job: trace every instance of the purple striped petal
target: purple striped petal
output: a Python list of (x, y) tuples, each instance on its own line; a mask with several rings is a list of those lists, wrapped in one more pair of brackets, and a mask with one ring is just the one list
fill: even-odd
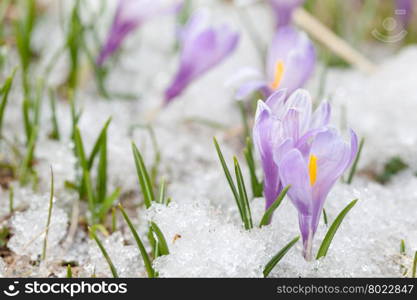
[(288, 25), (291, 21), (293, 12), (297, 7), (302, 5), (304, 1), (305, 0), (269, 0), (270, 4), (271, 5), (275, 15), (276, 19), (276, 25), (279, 29), (279, 27)]
[(270, 84), (274, 81), (277, 63), (281, 62), (284, 67), (283, 75), (278, 88), (286, 88), (290, 94), (305, 84), (312, 74), (314, 69), (316, 59), (315, 48), (305, 33), (300, 32), (291, 26), (285, 26), (278, 30), (270, 47), (268, 53), (267, 66), (267, 77)]
[(226, 25), (222, 25), (217, 28), (200, 26), (206, 21), (198, 19), (206, 17), (202, 14), (197, 12), (190, 20), (185, 27), (181, 35), (182, 45), (180, 64), (177, 72), (172, 83), (165, 91), (165, 102), (168, 103), (183, 92), (190, 83), (221, 62), (234, 51), (239, 41), (239, 37), (238, 33), (232, 30)]

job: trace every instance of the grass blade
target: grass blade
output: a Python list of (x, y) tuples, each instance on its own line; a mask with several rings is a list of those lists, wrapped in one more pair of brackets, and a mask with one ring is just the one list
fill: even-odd
[(158, 239), (159, 250), (159, 254), (162, 255), (168, 255), (169, 253), (169, 249), (164, 236), (162, 232), (158, 226), (153, 222), (151, 222), (151, 227), (153, 231), (156, 235)]
[(152, 202), (156, 200), (154, 195), (152, 183), (143, 160), (143, 158), (138, 149), (134, 143), (132, 143), (132, 151), (133, 151), (136, 168), (139, 182), (144, 197), (144, 201), (146, 208), (150, 207)]
[(147, 252), (137, 232), (126, 213), (125, 212), (121, 204), (119, 204), (119, 208), (134, 237), (140, 252), (149, 278), (154, 278), (155, 276), (155, 272), (152, 266), (152, 264)]
[(261, 197), (263, 192), (263, 185), (258, 179), (256, 173), (256, 168), (255, 161), (253, 157), (253, 145), (251, 140), (249, 136), (246, 143), (246, 147), (243, 152), (245, 157), (250, 174), (251, 184), (253, 197)]
[(414, 278), (416, 278), (417, 274), (417, 252), (416, 250), (414, 257), (414, 259), (413, 264), (411, 277)]
[(244, 218), (245, 228), (247, 229), (251, 229), (253, 228), (253, 224), (252, 220), (251, 211), (248, 198), (246, 189), (243, 176), (241, 170), (240, 166), (236, 157), (234, 157), (234, 161), (236, 178), (237, 183), (239, 192), (241, 206), (244, 213)]
[(354, 176), (355, 175), (357, 166), (360, 159), (361, 153), (364, 145), (365, 139), (363, 138), (361, 138), (359, 148), (354, 161), (352, 165), (351, 170), (350, 170), (347, 182), (347, 184), (351, 184), (353, 180)]
[(54, 192), (54, 176), (52, 166), (51, 168), (51, 180), (50, 195), (48, 213), (46, 227), (44, 240), (43, 247), (42, 256), (42, 260), (45, 260), (46, 256), (47, 245), (49, 229), (51, 220), (53, 204)]
[(266, 265), (263, 271), (263, 274), (265, 278), (266, 278), (277, 264), (285, 255), (294, 245), (299, 239), (300, 237), (298, 236), (291, 241), (276, 254)]
[(1, 90), (2, 99), (0, 105), (0, 138), (2, 135), (2, 128), (4, 116), (5, 109), (7, 105), (8, 101), (8, 98), (9, 94), (13, 81), (16, 70), (15, 68), (12, 73), (6, 80)]
[(88, 168), (90, 171), (94, 163), (96, 157), (100, 150), (102, 142), (102, 138), (103, 140), (104, 136), (107, 136), (107, 130), (111, 122), (111, 118), (109, 118), (104, 125), (93, 147), (93, 149), (89, 157), (88, 162)]
[(97, 190), (97, 199), (99, 203), (103, 202), (105, 200), (107, 192), (107, 135), (105, 132), (101, 139), (100, 145), (99, 160), (98, 165)]
[(67, 268), (66, 278), (71, 278), (73, 277), (72, 273), (72, 269), (70, 263), (69, 265), (68, 263)]
[(282, 202), (288, 191), (291, 186), (289, 184), (288, 186), (284, 188), (278, 196), (277, 198), (272, 204), (266, 211), (263, 216), (260, 222), (259, 227), (261, 227), (267, 225), (268, 225), (275, 210), (279, 207)]
[(89, 231), (93, 239), (94, 239), (103, 255), (107, 262), (111, 271), (113, 278), (118, 278), (118, 274), (116, 269), (111, 259), (101, 242), (96, 235), (94, 231), (89, 226)]
[(96, 201), (94, 193), (91, 182), (90, 174), (89, 174), (88, 170), (83, 171), (84, 184), (86, 191), (87, 197), (88, 207), (91, 214), (91, 224), (92, 224), (96, 223), (97, 219), (97, 213), (95, 209), (96, 205)]
[(225, 174), (227, 180), (231, 189), (237, 205), (238, 207), (241, 218), (243, 221), (244, 217), (243, 210), (240, 203), (240, 198), (237, 190), (231, 175), (224, 158), (216, 138), (214, 137), (213, 139), (218, 156)]
[(316, 259), (318, 259), (324, 256), (326, 256), (327, 253), (333, 238), (340, 225), (344, 218), (347, 214), (353, 207), (356, 203), (357, 203), (358, 199), (356, 199), (351, 202), (341, 211), (332, 224), (328, 230), (317, 253)]
[(161, 183), (159, 189), (159, 195), (157, 199), (157, 203), (161, 203), (161, 204), (165, 203), (166, 193), (166, 185), (164, 177), (161, 181)]
[(103, 220), (107, 213), (111, 208), (116, 200), (120, 195), (121, 190), (120, 188), (116, 188), (116, 190), (109, 196), (105, 198), (103, 202), (102, 202), (99, 210), (97, 213), (97, 217), (99, 220)]
[(56, 107), (56, 103), (57, 99), (55, 94), (51, 87), (49, 90), (49, 99), (51, 111), (51, 115), (52, 131), (50, 134), (50, 138), (56, 140), (60, 140), (60, 132), (57, 118)]

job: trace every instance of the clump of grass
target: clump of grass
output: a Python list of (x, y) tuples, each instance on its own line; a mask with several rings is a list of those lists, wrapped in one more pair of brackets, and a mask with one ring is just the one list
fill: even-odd
[[(120, 194), (121, 190), (120, 188), (116, 188), (111, 194), (108, 194), (107, 189), (108, 174), (107, 169), (107, 130), (111, 120), (110, 118), (104, 125), (99, 135), (89, 156), (87, 156), (85, 150), (80, 130), (76, 127), (74, 136), (75, 150), (78, 161), (79, 171), (80, 174), (78, 182), (74, 186), (78, 191), (80, 199), (86, 199), (88, 203), (88, 207), (91, 215), (90, 224), (94, 224), (103, 222), (105, 217)], [(94, 184), (90, 175), (96, 159), (98, 157), (97, 168), (97, 176)]]
[(388, 182), (393, 176), (406, 169), (409, 167), (399, 156), (394, 156), (396, 157), (393, 157), (389, 160), (387, 162), (384, 166), (384, 168), (381, 174), (377, 175), (376, 180), (382, 184), (384, 184)]

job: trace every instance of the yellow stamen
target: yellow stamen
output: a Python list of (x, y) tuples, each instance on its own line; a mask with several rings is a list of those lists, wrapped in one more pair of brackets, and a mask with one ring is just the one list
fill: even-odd
[(284, 65), (283, 61), (279, 60), (280, 61), (277, 61), (275, 69), (274, 80), (271, 84), (271, 88), (274, 90), (278, 89), (279, 86), (282, 80), (284, 73)]
[(308, 168), (309, 171), (310, 183), (312, 187), (315, 183), (317, 179), (317, 173), (318, 169), (317, 162), (317, 157), (314, 155), (310, 155), (309, 163)]

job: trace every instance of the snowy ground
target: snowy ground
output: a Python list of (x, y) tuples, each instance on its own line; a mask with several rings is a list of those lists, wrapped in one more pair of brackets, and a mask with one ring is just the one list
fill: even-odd
[[(161, 277), (262, 277), (262, 269), (273, 255), (299, 233), (296, 211), (287, 198), (276, 212), (272, 224), (246, 232), (242, 227), (235, 204), (215, 152), (211, 137), (217, 137), (229, 162), (234, 153), (241, 159), (242, 145), (235, 129), (241, 124), (239, 113), (232, 98), (233, 89), (223, 84), (242, 66), (259, 66), (259, 58), (247, 35), (242, 29), (242, 39), (237, 52), (223, 64), (196, 82), (175, 103), (161, 110), (162, 92), (176, 68), (176, 58), (172, 51), (172, 19), (167, 17), (149, 24), (128, 40), (121, 56), (121, 65), (113, 70), (109, 82), (110, 89), (140, 94), (140, 99), (131, 101), (125, 99), (105, 101), (96, 94), (94, 80), (86, 80), (77, 98), (78, 104), (83, 110), (80, 126), (88, 150), (108, 117), (112, 116), (108, 140), (109, 174), (112, 187), (122, 187), (123, 194), (120, 200), (127, 207), (141, 235), (145, 237), (148, 219), (159, 225), (167, 240), (171, 254), (156, 259), (154, 266)], [(315, 262), (306, 262), (301, 255), (301, 242), (289, 252), (271, 273), (272, 277), (402, 277), (402, 265), (410, 269), (417, 246), (417, 126), (416, 122), (417, 100), (416, 84), (417, 46), (411, 46), (382, 61), (374, 75), (365, 76), (354, 70), (329, 70), (324, 94), (333, 104), (335, 124), (349, 124), (366, 142), (359, 166), (361, 170), (351, 186), (338, 182), (324, 205), (330, 221), (352, 200), (358, 198), (359, 202), (348, 215), (337, 233), (327, 256)], [(37, 169), (40, 182), (36, 191), (13, 182), (16, 212), (10, 217), (7, 204), (0, 206), (0, 221), (11, 228), (12, 234), (7, 246), (12, 251), (0, 261), (0, 273), (4, 276), (65, 276), (67, 262), (75, 263), (74, 273), (78, 276), (111, 276), (110, 271), (95, 243), (89, 239), (84, 226), (79, 226), (75, 233), (69, 228), (75, 210), (82, 216), (86, 209), (85, 203), (78, 203), (76, 194), (64, 187), (65, 180), (73, 180), (75, 159), (69, 137), (71, 125), (69, 104), (63, 101), (57, 106), (63, 140), (56, 142), (48, 139), (50, 113), (48, 105), (43, 105), (41, 133), (37, 148)], [(154, 150), (147, 131), (131, 127), (143, 123), (158, 109), (153, 125), (161, 152), (160, 174), (169, 180), (168, 193), (174, 200), (168, 207), (155, 204), (147, 212), (143, 207), (130, 144), (134, 140), (149, 163), (153, 161)], [(101, 236), (120, 276), (146, 277), (142, 261), (130, 232), (118, 214), (118, 230), (107, 237)], [(4, 133), (11, 139), (22, 136), (21, 107), (21, 90), (13, 89), (6, 115)], [(52, 16), (38, 27), (36, 44), (46, 54), (59, 45), (59, 26), (54, 26), (58, 20)], [(35, 263), (41, 254), (49, 199), (50, 164), (54, 169), (56, 188), (54, 207), (49, 234), (47, 261)], [(392, 178), (388, 184), (380, 185), (368, 175), (381, 172), (385, 163), (394, 156), (400, 156), (410, 167)], [(229, 6), (217, 7), (215, 11), (238, 26), (239, 19)], [(251, 202), (255, 223), (259, 222), (264, 206), (264, 199), (255, 199)], [(306, 89), (317, 95), (320, 67)], [(263, 18), (259, 26), (265, 37), (270, 36), (271, 20)], [(51, 80), (56, 82), (67, 67), (63, 61), (56, 66)], [(327, 229), (322, 221), (316, 236), (316, 251)], [(7, 203), (9, 191), (2, 188), (0, 195), (1, 203)], [(7, 65), (11, 71), (18, 59), (13, 52)], [(222, 126), (215, 127), (202, 123), (201, 119), (217, 122)], [(405, 240), (406, 255), (400, 255), (400, 241)], [(44, 42), (55, 35), (58, 44)], [(51, 31), (48, 37), (40, 33), (48, 27)], [(255, 11), (253, 16), (266, 13)]]

